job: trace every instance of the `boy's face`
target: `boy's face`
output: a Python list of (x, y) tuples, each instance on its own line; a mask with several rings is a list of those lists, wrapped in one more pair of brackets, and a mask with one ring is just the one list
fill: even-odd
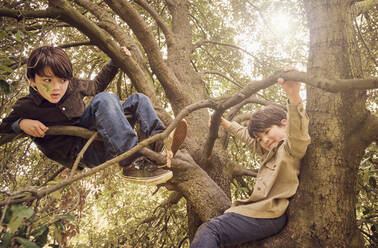
[(59, 78), (55, 76), (50, 67), (45, 67), (44, 70), (43, 76), (36, 74), (34, 79), (30, 79), (30, 82), (33, 87), (35, 87), (40, 95), (51, 103), (58, 103), (64, 95), (66, 92), (68, 87), (69, 81), (65, 79)]
[(286, 137), (286, 126), (287, 122), (286, 119), (283, 119), (280, 126), (274, 125), (270, 126), (270, 127), (265, 129), (264, 132), (260, 132), (256, 134), (256, 138), (257, 142), (259, 142), (262, 148), (268, 151), (272, 150), (272, 149), (278, 145), (278, 143)]

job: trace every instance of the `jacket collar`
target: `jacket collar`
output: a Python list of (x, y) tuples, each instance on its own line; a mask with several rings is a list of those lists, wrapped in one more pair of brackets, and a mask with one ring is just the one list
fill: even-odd
[(268, 152), (264, 154), (265, 157), (262, 163), (262, 165), (263, 165), (269, 161), (276, 153), (279, 147), (283, 144), (284, 140), (281, 140), (278, 144), (278, 145)]

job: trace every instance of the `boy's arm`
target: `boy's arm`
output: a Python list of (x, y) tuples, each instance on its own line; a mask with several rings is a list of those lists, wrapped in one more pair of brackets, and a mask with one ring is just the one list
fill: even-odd
[(24, 98), (19, 98), (13, 106), (13, 110), (7, 117), (3, 119), (0, 125), (0, 133), (20, 133), (25, 132), (25, 133), (34, 137), (44, 137), (46, 132), (48, 128), (44, 124), (37, 120), (29, 119), (23, 117), (23, 113), (22, 109), (24, 105), (32, 104), (28, 99)]
[(247, 128), (234, 121), (232, 122), (229, 121), (223, 118), (221, 118), (220, 125), (224, 127), (226, 131), (230, 133), (237, 138), (248, 145), (252, 151), (253, 152), (259, 152), (259, 147), (258, 142), (250, 136)]
[[(84, 95), (93, 96), (100, 92), (104, 91), (109, 84), (114, 78), (118, 71), (118, 67), (116, 66), (112, 60), (109, 60), (95, 78), (94, 80), (80, 80), (81, 88), (82, 86)], [(131, 56), (131, 54), (129, 50), (125, 47), (121, 47), (121, 50), (125, 56)]]
[(114, 64), (112, 60), (109, 60), (105, 65), (99, 73), (95, 78), (94, 80), (87, 80), (79, 79), (79, 83), (82, 91), (84, 95), (91, 96), (93, 96), (100, 92), (104, 91), (109, 84), (114, 78), (118, 71), (118, 67)]
[(288, 108), (287, 127), (286, 131), (287, 133), (287, 138), (285, 144), (285, 148), (293, 157), (301, 159), (306, 153), (307, 147), (310, 142), (310, 137), (308, 133), (308, 128), (309, 120), (302, 103), (302, 100), (299, 93), (301, 84), (300, 82), (286, 81), (279, 77), (278, 81), (281, 85), (286, 93), (289, 100), (287, 108)]

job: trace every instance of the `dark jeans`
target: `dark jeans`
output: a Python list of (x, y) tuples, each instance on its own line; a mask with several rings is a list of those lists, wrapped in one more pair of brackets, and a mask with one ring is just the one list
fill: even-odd
[(240, 244), (269, 237), (281, 231), (286, 224), (287, 218), (286, 213), (280, 217), (272, 219), (253, 218), (234, 213), (227, 213), (212, 219), (204, 223), (198, 228), (193, 241), (190, 247), (193, 248), (217, 248), (221, 245), (226, 245), (224, 246)]
[[(139, 93), (134, 94), (127, 98), (125, 102), (121, 104), (119, 98), (113, 93), (103, 92), (96, 95), (85, 110), (81, 117), (79, 126), (87, 128), (91, 130), (95, 130), (103, 137), (103, 142), (97, 141), (91, 144), (85, 153), (81, 162), (89, 167), (94, 167), (106, 161), (131, 149), (137, 144), (138, 138), (134, 128), (136, 121), (140, 122), (140, 127), (147, 137), (150, 137), (165, 130), (165, 126), (158, 117), (148, 97)], [(127, 165), (141, 155), (137, 152), (136, 154), (120, 162), (121, 167)], [(83, 140), (78, 146), (79, 152), (88, 140)], [(124, 115), (133, 115), (128, 120)]]

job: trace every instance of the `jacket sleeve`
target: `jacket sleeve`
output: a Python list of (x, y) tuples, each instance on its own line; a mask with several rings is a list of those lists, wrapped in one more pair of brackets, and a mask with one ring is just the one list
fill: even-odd
[(22, 131), (19, 127), (18, 125), (21, 120), (24, 119), (21, 110), (25, 104), (26, 105), (31, 104), (29, 100), (25, 98), (19, 98), (13, 106), (13, 110), (12, 111), (8, 116), (3, 119), (0, 125), (0, 133), (21, 133)]
[(286, 132), (287, 130), (287, 138), (284, 144), (286, 149), (290, 155), (296, 158), (301, 159), (305, 154), (308, 146), (311, 140), (308, 131), (309, 119), (305, 111), (302, 103), (296, 105), (292, 104), (287, 105), (288, 112), (287, 127)]
[(84, 80), (80, 79), (79, 82), (79, 86), (80, 84), (82, 94), (88, 96), (93, 96), (105, 90), (106, 88), (109, 84), (114, 78), (118, 71), (118, 67), (114, 64), (112, 60), (109, 60), (105, 65), (99, 73), (95, 78), (94, 80)]
[(263, 155), (264, 151), (256, 140), (257, 139), (252, 138), (249, 134), (247, 127), (245, 127), (234, 121), (232, 121), (230, 127), (226, 129), (229, 132), (238, 139), (245, 143), (246, 143), (253, 153), (256, 153), (260, 155)]

